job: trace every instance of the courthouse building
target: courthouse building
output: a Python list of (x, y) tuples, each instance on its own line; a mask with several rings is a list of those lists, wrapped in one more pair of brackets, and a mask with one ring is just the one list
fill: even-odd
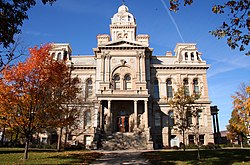
[[(51, 54), (59, 60), (66, 59), (69, 65), (73, 68), (72, 75), (80, 78), (82, 83), (84, 103), (80, 108), (82, 115), (79, 129), (72, 132), (66, 139), (69, 142), (81, 144), (88, 148), (93, 148), (100, 147), (108, 149), (126, 149), (131, 148), (144, 149), (161, 148), (167, 146), (179, 146), (182, 141), (181, 133), (174, 129), (174, 112), (168, 104), (169, 100), (173, 97), (179, 85), (184, 85), (190, 94), (194, 93), (200, 93), (201, 97), (196, 101), (202, 110), (197, 119), (193, 118), (192, 123), (199, 122), (199, 141), (203, 144), (207, 144), (213, 141), (212, 123), (210, 109), (206, 72), (209, 67), (201, 57), (201, 54), (194, 43), (177, 43), (173, 53), (168, 51), (165, 55), (157, 56), (153, 56), (153, 49), (149, 45), (149, 35), (145, 34), (141, 35), (137, 33), (137, 26), (135, 17), (129, 11), (127, 6), (123, 5), (118, 8), (118, 12), (113, 15), (110, 26), (110, 34), (101, 34), (97, 35), (97, 47), (93, 49), (93, 55), (86, 56), (76, 55), (72, 55), (72, 49), (69, 44), (61, 43), (55, 43)], [(187, 144), (197, 143), (193, 132), (189, 131), (186, 135), (185, 139)]]

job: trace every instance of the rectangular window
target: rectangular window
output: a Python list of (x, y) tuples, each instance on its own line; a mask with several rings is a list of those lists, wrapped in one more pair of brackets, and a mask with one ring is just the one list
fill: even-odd
[(189, 92), (189, 86), (184, 86), (184, 94), (185, 96), (189, 96), (190, 95)]
[(204, 135), (199, 135), (199, 142), (200, 144), (204, 144)]
[(173, 97), (172, 86), (167, 86), (167, 96), (168, 98), (172, 98)]
[(155, 113), (155, 124), (156, 128), (157, 126), (161, 126), (161, 118), (160, 113)]
[(195, 84), (194, 88), (194, 92), (195, 94), (199, 94), (199, 86), (196, 86)]
[(188, 135), (189, 144), (194, 144), (194, 135)]

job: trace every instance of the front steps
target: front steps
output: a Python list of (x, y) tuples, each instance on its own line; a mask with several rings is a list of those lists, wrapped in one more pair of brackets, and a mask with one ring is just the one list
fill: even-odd
[(135, 149), (140, 150), (147, 149), (147, 146), (146, 135), (142, 133), (135, 133), (129, 132), (125, 133), (117, 132), (118, 133), (114, 133), (111, 135), (107, 135), (107, 136), (102, 138), (101, 141), (101, 149), (108, 150), (122, 150)]

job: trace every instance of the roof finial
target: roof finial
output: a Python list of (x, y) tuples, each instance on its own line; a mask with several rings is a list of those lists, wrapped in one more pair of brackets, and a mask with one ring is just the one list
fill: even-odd
[(122, 5), (125, 5), (125, 0), (122, 0)]

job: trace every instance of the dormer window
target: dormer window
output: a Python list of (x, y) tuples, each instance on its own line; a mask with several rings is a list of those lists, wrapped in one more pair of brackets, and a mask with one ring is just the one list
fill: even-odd
[(188, 60), (188, 54), (189, 53), (185, 52), (185, 60)]

